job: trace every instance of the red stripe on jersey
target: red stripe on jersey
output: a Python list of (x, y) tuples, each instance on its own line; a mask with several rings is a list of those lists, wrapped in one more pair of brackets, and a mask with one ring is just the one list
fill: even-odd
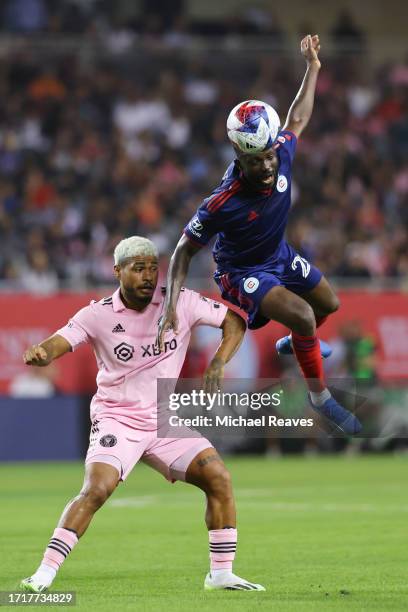
[(225, 194), (224, 197), (217, 201), (216, 204), (211, 207), (210, 212), (213, 213), (221, 207), (221, 206), (241, 189), (241, 185), (239, 183), (236, 188), (232, 189)]
[(224, 289), (227, 293), (229, 292), (229, 288), (230, 288), (227, 282), (226, 275), (227, 274), (225, 274), (221, 276), (221, 279), (222, 285)]
[(234, 181), (227, 190), (213, 196), (207, 204), (207, 209), (210, 211), (213, 207), (217, 205), (218, 202), (224, 198), (226, 194), (230, 193), (233, 188), (234, 190), (234, 188), (239, 181)]
[(225, 290), (223, 291), (227, 291), (228, 290), (225, 284), (225, 275), (224, 273), (221, 277), (220, 275), (220, 279), (222, 287)]
[(222, 275), (221, 275), (220, 279), (224, 290), (228, 293), (232, 287), (231, 283), (229, 279), (229, 275), (230, 274), (226, 273)]
[(225, 278), (227, 286), (228, 289), (232, 289), (232, 285), (229, 277), (229, 273), (227, 273), (226, 275), (225, 273)]
[(290, 141), (293, 138), (291, 137), (297, 138), (297, 137), (294, 131), (292, 130), (287, 129), (283, 129), (282, 132), (284, 132), (284, 137), (288, 140)]
[(207, 203), (207, 208), (209, 212), (213, 213), (233, 195), (241, 188), (241, 184), (239, 180), (235, 180), (231, 185), (228, 190), (222, 192), (218, 194)]
[(212, 197), (207, 203), (207, 209), (209, 210), (211, 206), (223, 196), (225, 195), (225, 192), (222, 192)]

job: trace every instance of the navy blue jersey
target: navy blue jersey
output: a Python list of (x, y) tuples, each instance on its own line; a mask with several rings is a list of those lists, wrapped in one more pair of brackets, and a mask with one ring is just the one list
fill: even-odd
[(218, 235), (213, 250), (214, 258), (220, 270), (228, 271), (238, 267), (249, 267), (279, 259), (280, 253), (285, 244), (284, 237), (291, 201), (291, 170), (297, 142), (296, 135), (289, 131), (285, 130), (280, 132), (275, 144), (279, 164), (277, 181), (274, 187), (260, 191), (253, 188), (245, 181), (235, 161), (229, 166), (220, 184), (209, 197), (204, 200), (194, 216), (183, 231), (191, 241), (201, 246), (205, 246), (213, 236)]

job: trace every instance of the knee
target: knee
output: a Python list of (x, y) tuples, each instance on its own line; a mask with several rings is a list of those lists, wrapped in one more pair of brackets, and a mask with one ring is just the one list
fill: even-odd
[(81, 490), (80, 494), (80, 498), (82, 498), (86, 504), (95, 510), (99, 509), (106, 501), (108, 499), (112, 492), (108, 486), (102, 483), (98, 484), (92, 484), (87, 486)]
[(321, 316), (327, 316), (332, 314), (338, 310), (340, 306), (340, 301), (336, 294), (335, 293), (331, 293), (329, 297), (325, 299), (324, 303), (321, 308), (323, 312)]
[(340, 301), (337, 295), (335, 294), (333, 294), (328, 305), (328, 313), (326, 314), (331, 314), (335, 312), (339, 309), (340, 305)]
[(209, 475), (206, 482), (206, 492), (223, 502), (227, 501), (233, 497), (232, 482), (230, 473), (225, 466), (220, 466), (213, 470)]
[(314, 312), (310, 305), (304, 302), (304, 304), (295, 314), (293, 318), (292, 329), (296, 334), (307, 336), (311, 336), (315, 334), (316, 330), (316, 321), (315, 317)]

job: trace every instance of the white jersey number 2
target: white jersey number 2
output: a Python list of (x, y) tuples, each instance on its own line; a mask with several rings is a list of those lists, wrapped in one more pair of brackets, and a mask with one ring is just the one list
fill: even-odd
[(297, 255), (293, 260), (291, 266), (294, 271), (297, 269), (299, 263), (302, 273), (302, 275), (305, 278), (309, 275), (310, 271), (310, 266), (309, 262), (305, 259)]

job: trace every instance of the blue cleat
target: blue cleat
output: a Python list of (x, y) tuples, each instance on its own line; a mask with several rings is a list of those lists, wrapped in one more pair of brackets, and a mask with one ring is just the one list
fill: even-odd
[(309, 394), (309, 400), (312, 407), (316, 412), (322, 415), (339, 429), (343, 433), (349, 435), (357, 435), (362, 429), (362, 425), (358, 418), (352, 413), (343, 407), (332, 397), (326, 400), (322, 406), (318, 406), (314, 405)]
[[(276, 349), (278, 354), (287, 355), (293, 354), (292, 338), (290, 334), (280, 339), (276, 343)], [(321, 353), (323, 359), (328, 358), (332, 353), (332, 349), (329, 344), (322, 340), (319, 340)]]

